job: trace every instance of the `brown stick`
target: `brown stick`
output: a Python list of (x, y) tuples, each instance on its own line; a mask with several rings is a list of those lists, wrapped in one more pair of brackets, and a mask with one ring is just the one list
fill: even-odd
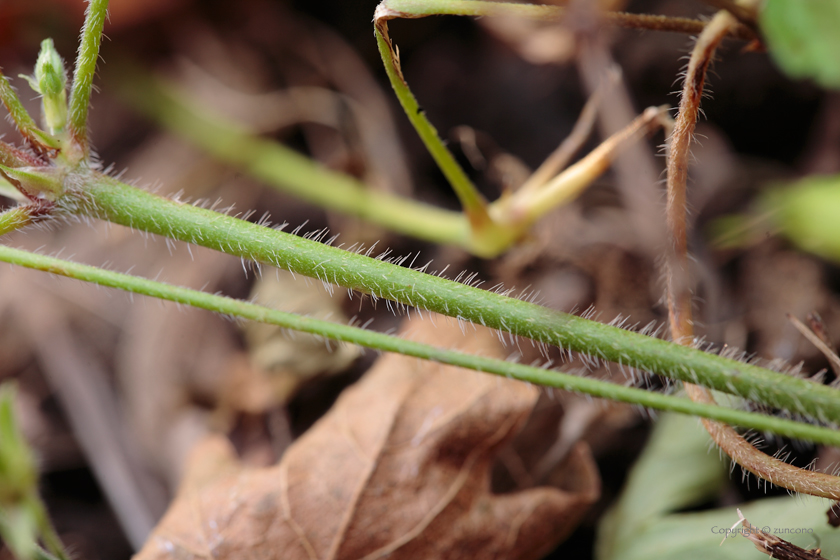
[[(621, 27), (636, 29), (682, 33), (693, 35), (699, 35), (708, 24), (704, 21), (695, 19), (664, 16), (660, 15), (638, 14), (623, 12), (608, 12), (603, 15), (609, 23)], [(733, 26), (729, 31), (730, 37), (751, 42), (759, 37), (749, 25), (739, 24)]]
[(703, 2), (720, 10), (725, 10), (729, 12), (740, 22), (746, 27), (754, 32), (757, 31), (756, 20), (756, 9), (739, 4), (736, 0), (702, 0)]
[[(706, 72), (718, 45), (738, 22), (728, 11), (719, 11), (700, 35), (692, 52), (685, 79), (679, 111), (669, 143), (666, 219), (671, 239), (671, 250), (666, 266), (667, 295), (671, 336), (674, 341), (684, 345), (691, 345), (694, 336), (691, 308), (691, 290), (688, 271), (689, 263), (687, 244), (686, 205), (686, 189), (689, 152), (702, 97)], [(715, 421), (703, 420), (704, 426), (718, 446), (744, 469), (773, 484), (798, 492), (840, 500), (840, 478), (822, 473), (800, 469), (769, 456), (756, 449), (731, 427)], [(686, 392), (692, 400), (711, 404), (715, 402), (712, 393), (705, 388), (685, 383)]]

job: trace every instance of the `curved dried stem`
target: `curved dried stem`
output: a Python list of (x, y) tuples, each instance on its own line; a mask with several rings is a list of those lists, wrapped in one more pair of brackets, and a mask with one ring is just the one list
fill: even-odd
[[(720, 10), (726, 10), (736, 18), (745, 27), (755, 33), (757, 30), (756, 21), (757, 15), (756, 11), (753, 7), (743, 5), (734, 0), (702, 0), (703, 2)], [(753, 38), (757, 38), (756, 34)]]
[[(732, 460), (746, 470), (771, 483), (797, 492), (836, 500), (840, 499), (840, 477), (796, 467), (766, 454), (757, 449), (730, 426), (716, 421), (701, 419), (702, 423), (712, 438)], [(712, 394), (707, 388), (685, 383), (686, 393), (692, 401), (711, 405), (716, 403)]]
[[(694, 337), (691, 307), (691, 290), (688, 272), (689, 262), (687, 246), (686, 205), (686, 188), (689, 151), (701, 102), (707, 69), (713, 58), (716, 48), (737, 24), (735, 17), (727, 11), (719, 11), (699, 37), (691, 55), (683, 88), (680, 106), (673, 133), (669, 140), (668, 189), (666, 216), (672, 244), (672, 251), (667, 261), (667, 295), (671, 336), (674, 341), (689, 347)], [(744, 469), (773, 484), (798, 492), (834, 499), (840, 499), (840, 478), (795, 467), (761, 452), (729, 426), (720, 422), (703, 420), (703, 425), (720, 448)], [(710, 404), (716, 402), (709, 389), (686, 383), (686, 392), (693, 401)]]

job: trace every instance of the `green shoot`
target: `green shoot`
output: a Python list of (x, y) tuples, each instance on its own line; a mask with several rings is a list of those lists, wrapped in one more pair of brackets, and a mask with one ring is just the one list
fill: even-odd
[(32, 217), (29, 206), (18, 206), (0, 213), (0, 236), (2, 236), (32, 223)]
[(35, 122), (27, 112), (21, 102), (5, 75), (0, 72), (0, 100), (6, 107), (12, 119), (22, 136), (28, 140), (38, 151), (45, 152), (56, 149), (60, 146), (55, 139), (39, 129)]
[(141, 70), (129, 67), (114, 85), (132, 105), (173, 131), (206, 150), (220, 160), (244, 169), (256, 178), (321, 207), (355, 216), (391, 230), (435, 243), (450, 244), (469, 248), (469, 225), (462, 214), (442, 209), (391, 194), (374, 191), (353, 177), (329, 170), (279, 143), (259, 137), (238, 126), (198, 108), (183, 95), (170, 86), (143, 74)]
[(409, 120), (457, 194), (471, 227), (471, 249), (474, 254), (487, 257), (498, 255), (526, 234), (535, 221), (558, 206), (568, 202), (577, 196), (607, 169), (614, 155), (629, 141), (633, 141), (663, 121), (664, 109), (650, 109), (629, 126), (600, 145), (597, 149), (567, 170), (556, 175), (547, 171), (560, 171), (555, 158), (549, 157), (548, 165), (543, 165), (525, 187), (492, 203), (489, 207), (452, 156), (421, 108), (403, 76), (398, 52), (389, 35), (387, 21), (397, 18), (416, 18), (434, 15), (499, 16), (555, 20), (564, 13), (560, 7), (473, 0), (460, 1), (438, 0), (419, 2), (412, 0), (383, 0), (376, 9), (374, 20), (378, 47), (390, 82)]
[[(578, 317), (424, 273), (427, 266), (417, 269), (401, 267), (408, 259), (373, 258), (235, 218), (149, 194), (91, 170), (86, 120), (108, 0), (90, 0), (73, 83), (66, 128), (62, 116), (62, 63), (47, 42), (32, 81), (45, 96), (44, 119), (51, 135), (37, 128), (8, 82), (0, 73), (0, 98), (38, 155), (30, 155), (0, 142), (0, 189), (13, 185), (30, 203), (0, 214), (0, 236), (50, 215), (72, 214), (97, 218), (272, 265), (379, 298), (479, 324), (605, 360), (720, 391), (833, 425), (826, 428), (719, 407), (711, 402), (697, 402), (530, 367), (443, 350), (376, 333), (290, 315), (245, 303), (49, 258), (0, 246), (0, 260), (83, 280), (388, 351), (424, 358), (625, 402), (700, 416), (726, 423), (834, 445), (840, 444), (835, 426), (840, 424), (840, 390)], [(434, 14), (522, 16), (555, 19), (562, 13), (562, 8), (469, 0), (385, 0), (376, 11), (376, 36), (392, 83), (409, 117), (461, 200), (464, 216), (367, 191), (360, 182), (327, 171), (290, 150), (252, 136), (237, 127), (181, 109), (162, 88), (153, 96), (136, 95), (171, 125), (229, 162), (245, 166), (256, 176), (287, 185), (287, 189), (322, 206), (349, 212), (387, 227), (436, 242), (457, 244), (481, 256), (497, 255), (519, 239), (539, 216), (583, 190), (608, 164), (615, 151), (661, 119), (661, 110), (651, 110), (563, 173), (547, 173), (523, 189), (488, 205), (444, 146), (403, 79), (396, 49), (387, 34), (387, 21), (396, 17), (422, 17)], [(37, 530), (52, 555), (65, 556), (41, 509), (34, 505), (25, 518), (0, 517), (0, 531)], [(0, 408), (0, 475), (17, 482), (0, 486), (0, 501), (9, 502), (23, 498), (8, 489), (20, 487), (25, 493), (33, 485), (17, 475), (23, 471), (4, 459), (2, 446), (13, 440)], [(833, 486), (821, 494), (839, 499)], [(23, 554), (37, 557), (37, 548), (28, 547)]]
[(542, 385), (657, 409), (710, 418), (749, 428), (828, 445), (840, 445), (840, 431), (754, 413), (695, 403), (689, 400), (593, 379), (439, 348), (393, 336), (327, 321), (309, 318), (241, 301), (58, 259), (0, 246), (0, 261), (49, 272), (63, 276), (192, 306), (227, 315), (266, 323), (364, 347), (411, 356), (516, 379)]
[(377, 41), (381, 55), (385, 64), (386, 73), (407, 116), (441, 170), (454, 189), (469, 220), (474, 229), (481, 229), (489, 224), (490, 219), (487, 213), (486, 202), (441, 140), (436, 130), (426, 116), (404, 79), (399, 60), (399, 55), (388, 34), (387, 19), (378, 15), (381, 11), (379, 7), (375, 16)]
[(797, 378), (567, 314), (556, 312), (537, 305), (385, 262), (384, 257), (372, 258), (189, 205), (171, 201), (89, 171), (82, 193), (60, 205), (66, 211), (82, 214), (276, 266), (317, 279), (374, 296), (476, 323), (635, 368), (698, 384), (829, 422), (840, 422), (840, 391)]
[(75, 158), (86, 158), (89, 153), (89, 143), (87, 133), (87, 121), (90, 99), (105, 19), (107, 16), (108, 0), (89, 0), (78, 54), (69, 106), (69, 126), (71, 135), (75, 142), (77, 148), (81, 150), (81, 154), (70, 155), (71, 161)]

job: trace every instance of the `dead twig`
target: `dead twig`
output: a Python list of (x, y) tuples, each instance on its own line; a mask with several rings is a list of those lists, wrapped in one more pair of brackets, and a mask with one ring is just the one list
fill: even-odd
[(760, 551), (777, 560), (818, 560), (824, 558), (819, 548), (810, 550), (802, 548), (771, 534), (759, 529), (748, 522), (739, 509), (738, 513), (743, 530), (740, 531), (743, 536), (753, 542), (756, 548)]
[(808, 317), (810, 328), (804, 324), (798, 319), (789, 314), (788, 319), (798, 331), (822, 353), (829, 362), (833, 372), (840, 378), (840, 358), (837, 354), (830, 346), (830, 342), (821, 319), (816, 313), (811, 313)]

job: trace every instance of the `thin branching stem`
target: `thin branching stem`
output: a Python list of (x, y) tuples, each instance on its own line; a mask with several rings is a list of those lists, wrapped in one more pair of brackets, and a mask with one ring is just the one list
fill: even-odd
[(840, 445), (840, 432), (830, 429), (784, 419), (717, 406), (701, 405), (686, 399), (569, 374), (440, 348), (390, 335), (341, 324), (309, 318), (226, 297), (180, 287), (11, 248), (0, 245), (0, 261), (11, 263), (101, 285), (197, 307), (218, 313), (266, 323), (327, 338), (383, 351), (393, 352), (557, 388), (657, 409), (722, 420), (746, 427), (831, 445)]
[(598, 177), (606, 171), (616, 156), (624, 147), (660, 126), (666, 117), (667, 107), (651, 107), (626, 127), (610, 137), (589, 153), (552, 180), (540, 186), (533, 184), (517, 191), (510, 196), (493, 203), (491, 208), (493, 216), (503, 216), (511, 222), (523, 227), (529, 226), (553, 209), (575, 198)]
[(408, 118), (442, 172), (449, 182), (458, 197), (464, 211), (474, 229), (481, 229), (489, 226), (491, 222), (485, 201), (439, 136), (437, 131), (431, 123), (408, 86), (402, 72), (398, 51), (389, 36), (387, 22), (395, 16), (381, 5), (375, 11), (374, 20), (377, 43), (390, 82)]
[(620, 71), (615, 71), (607, 74), (585, 104), (571, 132), (522, 185), (518, 188), (517, 192), (535, 190), (544, 185), (561, 171), (566, 168), (576, 153), (581, 149), (593, 130), (599, 106), (604, 98), (606, 91), (613, 87), (620, 78)]
[(87, 121), (93, 82), (99, 55), (99, 50), (105, 21), (107, 17), (108, 0), (89, 0), (77, 58), (69, 105), (69, 129), (77, 147), (81, 150), (83, 157), (87, 157), (89, 153), (89, 144), (87, 132)]
[(479, 289), (423, 272), (427, 266), (416, 269), (400, 267), (394, 264), (419, 265), (417, 256), (386, 259), (387, 251), (373, 258), (316, 242), (329, 235), (325, 231), (306, 239), (194, 206), (168, 200), (92, 172), (88, 176), (70, 178), (85, 188), (61, 200), (62, 210), (90, 216), (269, 264), (380, 298), (470, 321), (573, 351), (584, 352), (597, 358), (691, 382), (699, 383), (823, 421), (840, 423), (840, 391), (758, 367), (552, 310), (494, 292)]
[[(522, 237), (536, 219), (578, 194), (608, 167), (611, 157), (621, 144), (637, 135), (643, 124), (637, 123), (629, 129), (626, 137), (611, 138), (592, 153), (555, 180), (542, 185), (534, 182), (514, 194), (488, 205), (451, 154), (413, 95), (402, 72), (398, 50), (389, 36), (388, 21), (399, 18), (418, 18), (433, 15), (498, 16), (515, 16), (555, 21), (565, 12), (561, 7), (474, 0), (432, 0), (420, 2), (416, 0), (384, 0), (377, 7), (374, 16), (375, 35), (387, 75), (405, 113), (460, 200), (471, 227), (471, 245), (473, 253), (484, 256), (494, 256)], [(635, 20), (632, 16), (621, 14), (624, 19)]]
[[(667, 261), (667, 297), (672, 340), (684, 345), (692, 344), (694, 334), (691, 310), (692, 300), (688, 271), (689, 263), (687, 244), (686, 191), (689, 151), (700, 107), (707, 69), (713, 58), (716, 48), (737, 22), (733, 15), (726, 11), (719, 11), (698, 38), (690, 58), (682, 93), (679, 113), (675, 121), (674, 131), (669, 141), (668, 190), (666, 216), (672, 243), (672, 252)], [(741, 467), (765, 480), (793, 491), (834, 499), (840, 499), (840, 477), (798, 468), (761, 452), (727, 424), (704, 418), (703, 424), (715, 442)], [(693, 401), (711, 405), (716, 401), (708, 388), (686, 383), (686, 392)]]
[[(805, 326), (798, 318), (788, 314), (788, 319), (798, 331), (822, 353), (829, 362), (835, 376), (840, 376), (840, 356), (829, 346), (831, 342), (824, 330), (817, 330), (821, 327), (824, 327), (816, 314), (810, 315), (812, 328)], [(814, 328), (816, 324), (818, 328)]]

